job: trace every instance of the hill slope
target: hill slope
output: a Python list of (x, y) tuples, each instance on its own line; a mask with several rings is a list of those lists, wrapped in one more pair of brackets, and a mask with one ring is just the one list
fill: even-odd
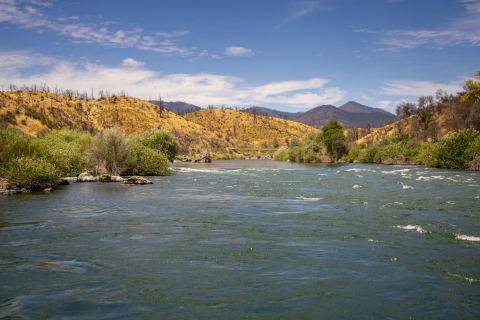
[(229, 109), (211, 109), (209, 110), (203, 110), (191, 113), (185, 115), (185, 119), (200, 125), (209, 131), (216, 134), (219, 138), (225, 139), (237, 146), (248, 146), (256, 148), (273, 148), (287, 144), (293, 139), (302, 137), (313, 129), (301, 123), (264, 116), (257, 115), (246, 112), (241, 112)]
[(185, 155), (207, 150), (217, 157), (233, 157), (240, 156), (232, 152), (231, 148), (238, 147), (259, 147), (263, 146), (272, 147), (277, 144), (282, 147), (289, 139), (301, 137), (313, 128), (289, 121), (258, 116), (233, 110), (205, 110), (194, 112), (182, 117), (164, 109), (162, 114), (156, 105), (136, 98), (125, 96), (117, 96), (92, 100), (88, 100), (40, 91), (18, 92), (0, 92), (0, 121), (10, 126), (16, 127), (32, 137), (38, 136), (53, 129), (64, 127), (93, 132), (100, 131), (106, 128), (116, 126), (128, 134), (143, 132), (152, 129), (163, 129), (172, 133), (180, 143), (180, 153)]

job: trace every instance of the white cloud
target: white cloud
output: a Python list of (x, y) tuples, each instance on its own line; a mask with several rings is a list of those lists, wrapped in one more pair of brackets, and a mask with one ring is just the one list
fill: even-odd
[[(76, 63), (51, 59), (47, 57), (7, 52), (0, 52), (0, 85), (7, 87), (10, 83), (20, 85), (38, 83), (46, 83), (51, 86), (56, 86), (90, 92), (92, 86), (95, 91), (104, 90), (115, 92), (123, 90), (133, 96), (146, 99), (161, 93), (166, 101), (183, 101), (202, 106), (210, 104), (219, 105), (223, 104), (234, 106), (260, 105), (270, 103), (293, 107), (310, 108), (324, 104), (332, 104), (342, 99), (346, 92), (334, 87), (324, 88), (325, 84), (330, 83), (328, 79), (315, 78), (304, 80), (280, 81), (268, 83), (258, 86), (249, 85), (245, 80), (237, 77), (204, 73), (200, 74), (174, 74), (162, 76), (153, 71), (142, 68), (131, 68), (141, 63), (131, 58), (125, 59), (121, 67), (110, 67), (86, 62)], [(21, 73), (25, 70), (31, 71), (30, 67), (38, 58), (43, 58), (43, 63), (49, 70), (36, 74), (28, 75)], [(9, 64), (21, 61), (16, 68), (11, 68)]]
[(372, 100), (372, 97), (371, 97), (367, 95), (362, 95), (361, 98), (365, 100)]
[(145, 64), (146, 63), (135, 60), (132, 58), (127, 58), (122, 61), (122, 66), (129, 67), (137, 67), (141, 66)]
[(168, 38), (173, 37), (178, 37), (186, 35), (190, 33), (189, 31), (181, 31), (177, 32), (173, 32), (171, 33), (163, 32), (158, 32), (156, 33), (159, 37), (160, 36)]
[(394, 30), (380, 31), (356, 30), (356, 32), (364, 32), (369, 33), (378, 34), (382, 37), (375, 43), (383, 46), (379, 51), (398, 51), (404, 49), (410, 49), (425, 45), (441, 48), (448, 46), (463, 44), (474, 46), (480, 46), (480, 1), (475, 0), (473, 1), (462, 1), (466, 10), (465, 14), (461, 19), (457, 19), (445, 27), (437, 30)]
[(41, 55), (37, 54), (33, 54), (23, 51), (12, 51), (0, 54), (0, 68), (3, 72), (10, 73), (16, 70), (31, 67), (35, 65), (48, 65), (52, 64), (55, 60), (51, 58)]
[(385, 101), (380, 101), (376, 103), (377, 107), (384, 109), (388, 108), (392, 102), (393, 101), (383, 100)]
[(79, 17), (77, 16), (70, 16), (72, 17), (63, 18), (59, 18), (56, 20), (62, 21), (75, 20), (79, 20)]
[(39, 0), (26, 0), (25, 2), (37, 5), (39, 5), (47, 7), (51, 6), (52, 4), (53, 3)]
[(310, 13), (318, 9), (320, 4), (318, 1), (302, 1), (304, 2), (300, 2), (301, 8), (295, 11), (291, 18), (289, 19), (291, 20), (295, 19)]
[(157, 41), (158, 36), (166, 38), (177, 37), (188, 34), (190, 31), (182, 31), (170, 33), (164, 33), (160, 32), (153, 37), (143, 35), (143, 28), (138, 28), (131, 30), (124, 30), (120, 29), (112, 31), (106, 27), (113, 22), (106, 22), (102, 24), (86, 23), (71, 23), (75, 20), (79, 20), (79, 17), (73, 16), (68, 18), (48, 19), (40, 12), (41, 7), (34, 8), (33, 5), (47, 7), (52, 3), (36, 0), (27, 1), (31, 4), (22, 7), (14, 0), (0, 0), (0, 22), (6, 22), (19, 25), (25, 28), (35, 28), (41, 31), (46, 28), (56, 31), (61, 35), (67, 37), (74, 43), (82, 43), (121, 48), (135, 48), (170, 55), (176, 54), (185, 56), (193, 54), (193, 49), (180, 46), (173, 41), (168, 40), (162, 41)]
[(449, 93), (454, 94), (463, 90), (462, 86), (459, 82), (441, 83), (437, 83), (429, 81), (422, 81), (400, 80), (393, 80), (385, 83), (386, 87), (382, 87), (382, 93), (387, 95), (416, 97), (428, 95), (434, 95), (439, 88)]
[(253, 55), (253, 51), (250, 49), (249, 49), (243, 47), (231, 46), (227, 48), (226, 49), (226, 54), (230, 56), (249, 56)]

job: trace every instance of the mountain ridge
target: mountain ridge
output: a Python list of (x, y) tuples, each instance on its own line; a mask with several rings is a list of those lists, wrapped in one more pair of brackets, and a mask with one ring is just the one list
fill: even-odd
[(371, 126), (372, 127), (381, 127), (387, 123), (395, 120), (396, 116), (382, 109), (365, 106), (354, 101), (350, 101), (337, 108), (331, 105), (321, 105), (307, 111), (294, 113), (290, 112), (284, 112), (268, 108), (255, 106), (245, 109), (247, 112), (300, 122), (314, 127), (319, 128), (326, 122), (333, 118), (343, 123), (346, 128)]

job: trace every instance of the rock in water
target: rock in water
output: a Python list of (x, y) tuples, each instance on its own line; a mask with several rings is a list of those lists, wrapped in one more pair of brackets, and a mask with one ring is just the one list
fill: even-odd
[(53, 192), (53, 188), (45, 188), (43, 191), (43, 192), (48, 193), (49, 192)]
[(212, 162), (210, 155), (208, 152), (201, 152), (201, 153), (194, 155), (192, 160), (196, 163), (208, 163)]
[(101, 182), (112, 182), (112, 177), (108, 174), (102, 174), (98, 177), (98, 181)]
[(122, 182), (125, 180), (120, 176), (111, 176), (111, 182)]
[(69, 185), (69, 181), (65, 178), (61, 178), (61, 180), (59, 184), (60, 185)]
[(77, 181), (75, 182), (96, 182), (97, 180), (98, 179), (89, 173), (87, 172), (83, 172), (85, 173), (81, 173), (77, 178)]
[(0, 178), (0, 195), (11, 195), (19, 193), (23, 193), (30, 192), (30, 191), (24, 188), (20, 188), (7, 179), (4, 178)]
[(125, 178), (123, 183), (127, 185), (138, 185), (149, 184), (153, 184), (153, 182), (151, 182), (144, 178), (139, 176), (132, 176), (128, 178)]

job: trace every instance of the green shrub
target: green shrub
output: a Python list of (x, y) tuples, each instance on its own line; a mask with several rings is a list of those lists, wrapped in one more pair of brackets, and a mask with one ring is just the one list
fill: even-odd
[(347, 161), (351, 163), (356, 160), (358, 160), (358, 158), (360, 154), (360, 146), (355, 144), (355, 145), (352, 146), (349, 151), (346, 158), (347, 158)]
[(60, 130), (53, 131), (38, 139), (36, 141), (42, 151), (42, 157), (46, 159), (57, 166), (63, 176), (72, 176), (77, 175), (83, 171), (87, 165), (88, 161), (86, 151), (94, 139), (88, 134), (80, 131), (67, 129), (62, 129)]
[(97, 134), (94, 138), (91, 146), (88, 151), (89, 160), (91, 164), (97, 169), (105, 168), (111, 175), (119, 175), (122, 171), (128, 167), (128, 165), (132, 160), (132, 156), (128, 144), (126, 136), (117, 128), (109, 128)]
[(473, 130), (465, 129), (445, 137), (431, 148), (429, 154), (426, 155), (426, 164), (431, 167), (459, 169), (467, 169), (469, 165), (469, 162), (473, 160), (473, 157), (478, 147), (477, 139), (480, 134), (480, 132)]
[(17, 129), (9, 128), (2, 128), (0, 131), (0, 167), (4, 166), (16, 158), (25, 157), (30, 157), (34, 156), (38, 151), (38, 149), (28, 136), (23, 133)]
[(368, 148), (362, 152), (361, 153), (359, 157), (359, 162), (364, 163), (373, 163), (375, 162), (375, 158), (377, 154), (378, 150), (378, 147), (374, 146)]
[(61, 172), (52, 164), (46, 160), (39, 158), (22, 157), (12, 159), (2, 170), (1, 175), (7, 178), (14, 183), (20, 186), (34, 188), (46, 185), (53, 185), (59, 183), (61, 176)]
[(168, 132), (163, 130), (152, 130), (144, 133), (139, 137), (139, 141), (144, 145), (161, 153), (165, 155), (169, 161), (173, 162), (179, 150), (179, 144), (177, 140)]
[(480, 157), (480, 133), (469, 145), (467, 149), (465, 151), (467, 157), (470, 158), (474, 159), (475, 158)]
[(162, 153), (157, 150), (148, 147), (144, 145), (137, 139), (131, 139), (129, 142), (129, 146), (131, 154), (131, 162), (127, 165), (127, 169), (132, 171), (135, 175), (164, 175), (171, 174), (171, 170), (169, 169), (167, 161), (168, 161), (167, 157)]

